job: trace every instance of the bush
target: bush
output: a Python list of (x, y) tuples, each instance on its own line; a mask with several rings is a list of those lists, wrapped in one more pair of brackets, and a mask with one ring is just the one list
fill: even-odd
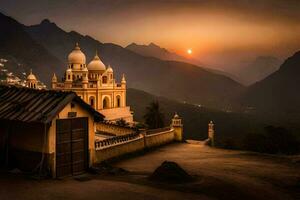
[(289, 154), (295, 154), (299, 152), (300, 148), (299, 149), (300, 144), (296, 137), (289, 131), (286, 128), (269, 126), (264, 128), (264, 133), (262, 134), (249, 134), (244, 138), (243, 145), (246, 150), (254, 151), (263, 153), (278, 154), (276, 153)]

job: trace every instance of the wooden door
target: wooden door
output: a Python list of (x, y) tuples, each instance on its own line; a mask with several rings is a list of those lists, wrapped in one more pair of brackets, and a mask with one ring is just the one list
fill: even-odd
[(61, 119), (56, 121), (57, 130), (56, 133), (56, 176), (60, 177), (79, 174), (84, 172), (88, 166), (88, 118), (73, 118), (71, 119)]

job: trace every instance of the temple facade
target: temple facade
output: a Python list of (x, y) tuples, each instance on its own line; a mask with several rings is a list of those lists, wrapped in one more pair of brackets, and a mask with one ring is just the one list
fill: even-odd
[(69, 91), (75, 92), (87, 103), (96, 110), (105, 116), (105, 120), (112, 121), (123, 119), (131, 124), (133, 121), (133, 116), (129, 106), (126, 103), (126, 81), (124, 73), (120, 83), (117, 83), (114, 77), (114, 72), (111, 67), (104, 64), (99, 57), (97, 51), (92, 61), (91, 61), (86, 66), (86, 57), (77, 43), (73, 51), (68, 56), (68, 62), (66, 71), (62, 81), (63, 82), (59, 82), (55, 74), (53, 74), (52, 81), (52, 89), (56, 90)]

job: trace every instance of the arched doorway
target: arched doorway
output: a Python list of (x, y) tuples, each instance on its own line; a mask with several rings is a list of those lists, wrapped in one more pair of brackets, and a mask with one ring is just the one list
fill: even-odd
[(103, 109), (111, 108), (110, 107), (110, 102), (108, 97), (105, 97), (103, 100)]
[(95, 108), (95, 97), (91, 96), (89, 99), (90, 106), (94, 108)]
[(121, 98), (118, 94), (118, 96), (116, 96), (116, 107), (121, 107)]
[(105, 84), (107, 83), (107, 76), (103, 76), (102, 79), (102, 83)]

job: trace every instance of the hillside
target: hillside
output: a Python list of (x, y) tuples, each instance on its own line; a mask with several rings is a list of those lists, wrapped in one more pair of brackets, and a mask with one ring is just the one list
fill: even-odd
[(300, 84), (300, 79), (299, 75), (300, 71), (300, 51), (291, 56), (281, 65), (280, 69), (263, 80), (251, 86), (246, 93), (243, 98), (243, 102), (247, 105), (255, 108), (256, 113), (266, 113), (271, 115), (278, 114), (281, 116), (287, 117), (296, 121), (299, 119), (300, 107), (300, 96), (298, 91), (297, 93), (297, 88)]
[(14, 72), (20, 74), (27, 72), (28, 73), (30, 69), (33, 69), (34, 73), (38, 74), (40, 79), (46, 82), (50, 74), (54, 71), (60, 71), (59, 65), (60, 67), (63, 63), (58, 59), (52, 55), (42, 46), (32, 39), (30, 35), (25, 31), (24, 32), (23, 26), (13, 19), (4, 15), (0, 13), (0, 22), (1, 26), (0, 37), (0, 58), (8, 60), (11, 64), (7, 66), (9, 71)]
[[(73, 48), (75, 43), (79, 42), (82, 49), (87, 56), (87, 60), (90, 60), (95, 53), (96, 48), (100, 51), (100, 56), (104, 63), (113, 67), (116, 73), (117, 79), (124, 72), (128, 81), (128, 87), (136, 88), (158, 95), (181, 101), (226, 109), (231, 109), (233, 104), (232, 99), (237, 96), (240, 92), (244, 90), (243, 86), (229, 78), (222, 75), (216, 74), (194, 65), (175, 61), (163, 61), (159, 59), (151, 57), (145, 57), (114, 44), (104, 44), (95, 40), (88, 36), (84, 36), (76, 32), (66, 32), (64, 31), (48, 20), (44, 20), (41, 24), (25, 27), (26, 31), (39, 43), (45, 47), (50, 52), (64, 63), (68, 54)], [(62, 75), (61, 71), (57, 71), (58, 75)], [(63, 64), (60, 68), (66, 68)]]
[(166, 124), (170, 123), (171, 119), (176, 111), (183, 119), (184, 126), (185, 138), (192, 139), (207, 139), (207, 126), (209, 121), (212, 120), (215, 122), (218, 135), (219, 145), (224, 145), (225, 140), (238, 141), (244, 138), (248, 133), (257, 132), (261, 132), (268, 123), (263, 123), (256, 118), (244, 114), (232, 113), (228, 113), (197, 106), (197, 105), (186, 104), (182, 103), (162, 97), (155, 96), (145, 92), (138, 90), (129, 88), (127, 92), (127, 101), (134, 113), (135, 120), (139, 121), (143, 121), (143, 116), (149, 103), (155, 100), (159, 102), (165, 116)]

